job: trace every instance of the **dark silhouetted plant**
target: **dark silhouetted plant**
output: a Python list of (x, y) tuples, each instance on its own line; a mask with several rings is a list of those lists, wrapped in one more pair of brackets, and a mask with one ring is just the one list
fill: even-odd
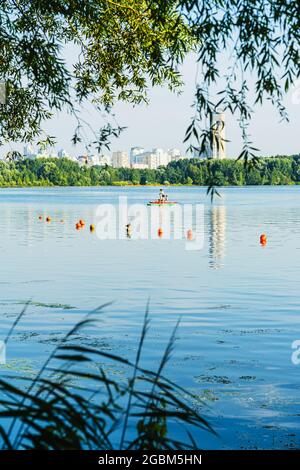
[[(134, 363), (121, 356), (76, 342), (76, 334), (85, 328), (95, 326), (99, 320), (99, 316), (106, 304), (88, 314), (68, 332), (59, 344), (55, 347), (34, 379), (10, 375), (0, 379), (0, 438), (2, 449), (27, 450), (32, 449), (55, 450), (78, 449), (93, 450), (124, 449), (196, 449), (197, 445), (192, 432), (198, 429), (215, 433), (211, 426), (195, 409), (193, 401), (195, 397), (163, 376), (164, 369), (172, 353), (177, 329), (176, 325), (156, 372), (144, 369), (141, 364), (141, 356), (149, 325), (149, 310), (147, 305), (142, 331)], [(105, 369), (111, 364), (125, 367), (129, 373), (128, 379), (123, 381), (110, 377)], [(175, 425), (185, 427), (187, 439), (183, 441), (176, 438), (176, 432), (171, 432)], [(7, 336), (6, 343), (26, 310), (26, 306), (14, 323)]]

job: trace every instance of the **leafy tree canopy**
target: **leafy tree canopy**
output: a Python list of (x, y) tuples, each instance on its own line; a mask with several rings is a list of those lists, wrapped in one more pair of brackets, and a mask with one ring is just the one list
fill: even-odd
[[(0, 79), (7, 83), (7, 105), (0, 109), (1, 140), (31, 140), (41, 132), (44, 120), (50, 117), (53, 112), (66, 108), (78, 118), (78, 125), (73, 138), (75, 143), (80, 139), (81, 123), (79, 107), (86, 99), (102, 111), (110, 112), (112, 106), (118, 99), (137, 104), (147, 99), (147, 86), (152, 85), (168, 85), (173, 91), (182, 85), (178, 67), (186, 55), (193, 50), (197, 52), (199, 65), (195, 98), (195, 113), (186, 134), (186, 140), (191, 142), (191, 149), (202, 151), (213, 136), (211, 126), (204, 123), (218, 107), (237, 115), (244, 139), (244, 147), (240, 156), (247, 162), (255, 157), (255, 150), (248, 137), (247, 126), (251, 116), (253, 102), (249, 103), (249, 76), (254, 82), (255, 104), (262, 103), (266, 97), (277, 107), (282, 118), (288, 118), (281, 99), (299, 76), (300, 0), (69, 0), (2, 0), (0, 15)], [(107, 145), (111, 135), (118, 136), (122, 129), (117, 125), (108, 124), (96, 135), (96, 146)], [(70, 43), (78, 47), (78, 56), (70, 65), (65, 55)], [(219, 59), (221, 54), (228, 56), (228, 68), (221, 71)]]
[[(150, 2), (146, 0), (67, 0), (2, 0), (0, 14), (0, 45), (1, 49), (0, 70), (0, 79), (7, 83), (7, 104), (0, 109), (1, 136), (2, 140), (20, 140), (29, 141), (40, 134), (45, 119), (51, 117), (51, 112), (59, 111), (65, 108), (78, 117), (78, 126), (74, 136), (75, 143), (80, 139), (81, 122), (78, 106), (88, 99), (101, 111), (109, 111), (115, 101), (124, 100), (133, 103), (139, 103), (146, 100), (149, 83), (153, 85), (167, 84), (171, 89), (177, 88), (182, 82), (177, 68), (187, 52), (191, 50), (194, 39), (184, 18), (177, 9), (177, 1), (167, 1), (162, 13), (159, 2)], [(101, 142), (106, 142), (110, 134), (118, 135), (120, 129), (107, 125), (98, 136)], [(75, 62), (68, 64), (67, 46), (73, 44), (79, 52)]]
[(300, 156), (282, 156), (263, 158), (261, 156), (258, 167), (246, 169), (242, 163), (231, 159), (223, 160), (185, 159), (170, 163), (168, 166), (157, 169), (144, 169), (114, 168), (107, 166), (80, 166), (78, 163), (65, 158), (52, 158), (20, 159), (10, 154), (10, 158), (0, 162), (0, 187), (60, 186), (87, 186), (153, 184), (165, 185), (170, 184), (207, 186), (214, 188), (210, 192), (211, 197), (219, 193), (214, 186), (271, 185), (277, 185), (300, 184)]

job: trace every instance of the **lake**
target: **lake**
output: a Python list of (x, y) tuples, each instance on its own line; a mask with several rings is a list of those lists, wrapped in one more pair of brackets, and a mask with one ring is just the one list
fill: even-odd
[[(204, 400), (200, 410), (220, 435), (215, 438), (203, 432), (197, 436), (200, 448), (300, 448), (300, 366), (292, 362), (292, 342), (300, 339), (300, 291), (300, 187), (266, 187), (224, 188), (212, 206), (204, 188), (192, 187), (168, 187), (169, 198), (183, 204), (204, 204), (204, 242), (202, 250), (186, 250), (186, 240), (160, 238), (143, 240), (129, 239), (101, 240), (87, 228), (95, 220), (95, 210), (100, 203), (118, 205), (118, 196), (127, 196), (129, 204), (144, 204), (155, 198), (159, 187), (105, 187), (101, 188), (73, 188), (1, 189), (0, 196), (0, 293), (0, 340), (6, 333), (25, 302), (30, 299), (31, 303), (7, 347), (7, 365), (0, 365), (2, 373), (13, 370), (23, 374), (33, 374), (66, 331), (87, 312), (103, 303), (114, 302), (103, 311), (100, 329), (81, 338), (107, 350), (133, 358), (135, 353), (148, 297), (150, 301), (151, 326), (143, 355), (143, 366), (155, 367), (176, 323), (180, 317), (174, 353), (164, 374)], [(74, 226), (81, 217), (88, 225), (84, 230), (77, 231)], [(260, 233), (266, 233), (268, 241), (264, 247), (259, 244)], [(39, 215), (52, 217), (51, 224), (39, 220)], [(124, 370), (112, 371), (122, 377)]]

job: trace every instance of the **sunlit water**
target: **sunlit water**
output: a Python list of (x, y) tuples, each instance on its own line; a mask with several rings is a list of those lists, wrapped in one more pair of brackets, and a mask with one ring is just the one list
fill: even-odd
[[(204, 246), (200, 251), (186, 250), (185, 240), (133, 240), (101, 240), (87, 229), (76, 232), (75, 224), (79, 218), (84, 218), (88, 225), (94, 221), (96, 206), (101, 203), (118, 204), (119, 195), (128, 196), (128, 202), (145, 204), (156, 196), (158, 188), (94, 188), (2, 189), (0, 195), (0, 292), (1, 340), (26, 301), (31, 298), (31, 304), (9, 343), (7, 350), (7, 364), (0, 366), (2, 373), (13, 370), (23, 374), (34, 373), (65, 332), (88, 311), (106, 302), (114, 301), (102, 314), (100, 327), (96, 332), (82, 333), (82, 340), (132, 359), (135, 353), (147, 300), (150, 299), (151, 327), (143, 356), (144, 366), (155, 367), (177, 320), (181, 319), (174, 353), (165, 374), (204, 400), (206, 405), (199, 410), (214, 426), (220, 437), (214, 438), (204, 433), (197, 436), (202, 448), (276, 448), (299, 447), (300, 427), (300, 367), (291, 363), (292, 342), (300, 338), (299, 318), (300, 222), (299, 187), (275, 187), (227, 188), (222, 191), (222, 197), (211, 206), (203, 188), (189, 187), (169, 188), (169, 197), (181, 203), (204, 204)], [(259, 242), (259, 235), (265, 232), (269, 241), (263, 248)], [(39, 214), (52, 216), (52, 222), (48, 224), (38, 219)], [(124, 374), (121, 368), (113, 373)]]

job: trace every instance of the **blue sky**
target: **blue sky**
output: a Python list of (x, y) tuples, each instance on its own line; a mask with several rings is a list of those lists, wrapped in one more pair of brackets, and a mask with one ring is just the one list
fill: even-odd
[[(119, 124), (128, 127), (120, 137), (112, 143), (111, 151), (120, 150), (128, 150), (133, 146), (141, 146), (146, 148), (161, 147), (165, 148), (178, 147), (184, 154), (187, 147), (183, 142), (185, 130), (193, 113), (191, 106), (195, 89), (196, 69), (195, 57), (190, 57), (184, 64), (182, 70), (183, 78), (185, 83), (180, 96), (171, 92), (164, 88), (156, 88), (149, 91), (150, 105), (133, 106), (123, 103), (118, 103), (114, 110)], [(260, 150), (260, 155), (291, 154), (299, 153), (300, 149), (299, 137), (300, 117), (300, 93), (291, 90), (285, 101), (290, 117), (290, 123), (282, 123), (277, 112), (268, 101), (261, 106), (257, 108), (251, 123), (250, 130), (253, 142)], [(74, 120), (68, 115), (63, 113), (54, 117), (46, 126), (46, 130), (57, 138), (57, 148), (63, 148), (76, 155), (84, 152), (84, 145), (79, 145), (75, 149), (70, 141), (74, 127)], [(242, 144), (239, 128), (235, 118), (226, 113), (226, 136), (230, 141), (227, 145), (227, 157), (235, 157), (239, 154)], [(82, 114), (84, 118), (94, 126), (100, 126), (104, 123), (99, 116), (85, 109)], [(1, 154), (9, 148), (20, 149), (24, 146), (12, 143), (1, 149)], [(300, 91), (300, 81), (297, 87)], [(250, 99), (253, 99), (253, 94), (250, 94)]]

